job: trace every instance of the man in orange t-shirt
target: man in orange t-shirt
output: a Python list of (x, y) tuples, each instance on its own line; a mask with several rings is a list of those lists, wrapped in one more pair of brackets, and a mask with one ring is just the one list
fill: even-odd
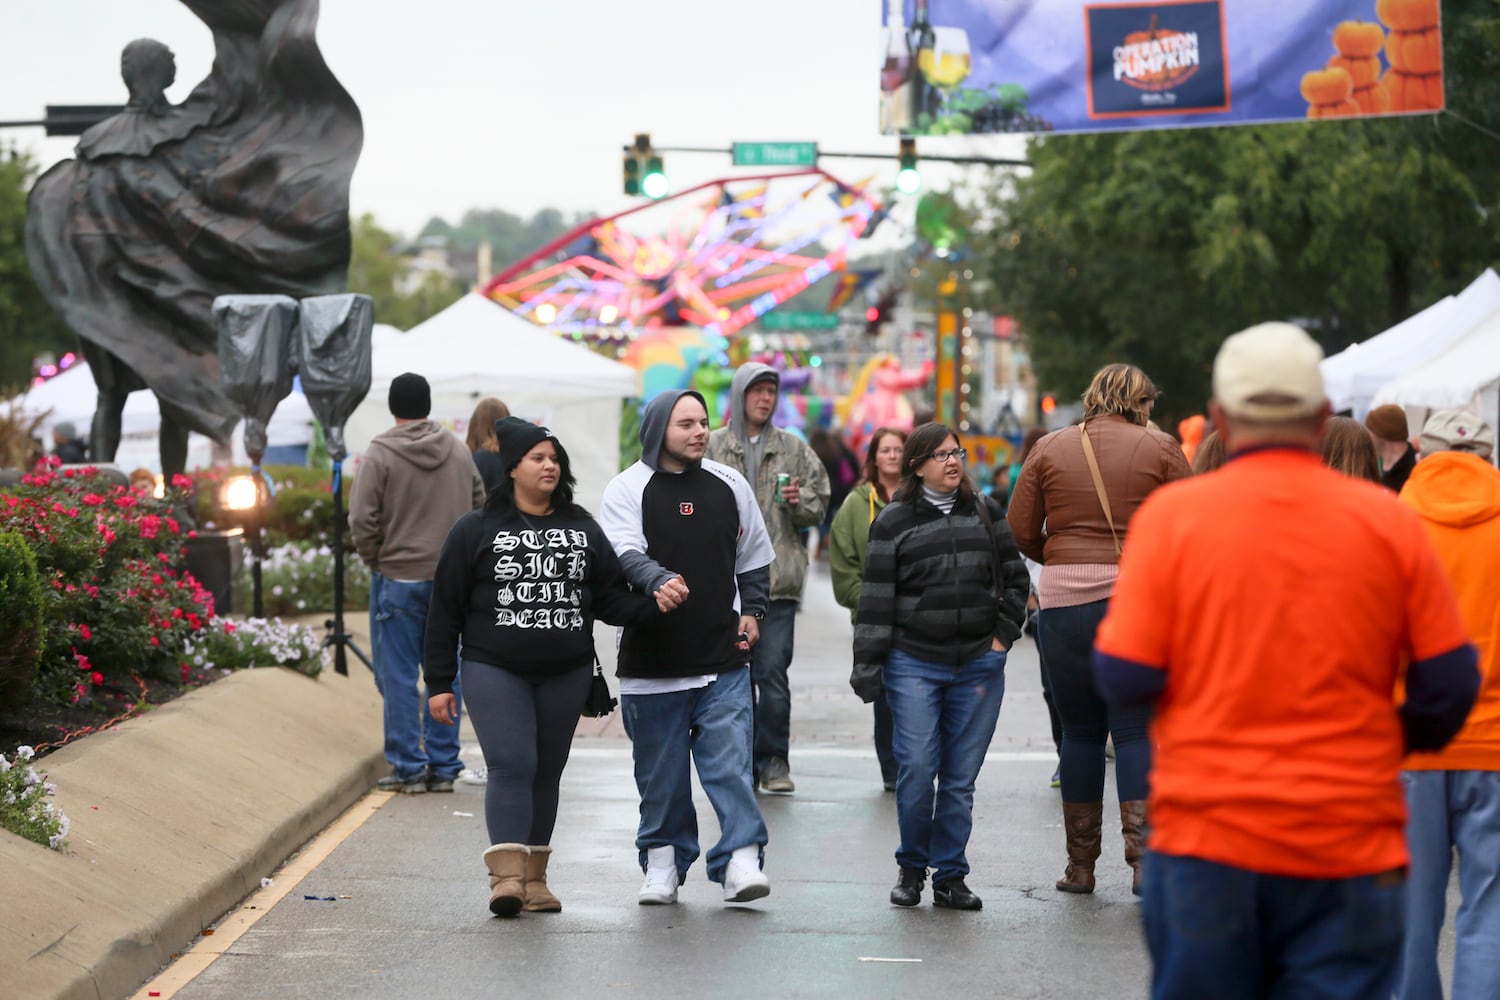
[(1442, 1000), (1443, 992), (1437, 957), (1438, 941), (1445, 915), (1454, 849), (1458, 855), (1458, 880), (1462, 901), (1456, 920), (1457, 943), (1451, 987), (1453, 997), (1500, 997), (1500, 473), (1490, 462), (1495, 433), (1484, 421), (1462, 410), (1442, 410), (1429, 417), (1421, 433), (1422, 458), (1406, 481), (1399, 499), (1418, 514), (1456, 591), (1469, 636), (1481, 650), (1482, 692), (1460, 733), (1439, 753), (1414, 753), (1406, 759), (1404, 779), (1409, 815), (1407, 834), (1411, 856), (1405, 940), (1396, 996), (1400, 1000)]
[[(1314, 450), (1329, 414), (1318, 366), (1322, 350), (1297, 327), (1273, 322), (1228, 337), (1214, 363), (1212, 417), (1233, 459), (1214, 473), (1166, 486), (1152, 495), (1133, 519), (1112, 604), (1095, 640), (1094, 675), (1101, 696), (1118, 704), (1158, 703), (1149, 807), (1153, 821), (1143, 885), (1143, 917), (1153, 960), (1153, 998), (1301, 996), (1390, 997), (1402, 935), (1406, 854), (1400, 768), (1407, 749), (1440, 749), (1460, 729), (1477, 690), (1476, 659), (1444, 572), (1417, 519), (1385, 490), (1323, 468)], [(1401, 661), (1408, 660), (1408, 701), (1398, 709), (1393, 694)]]

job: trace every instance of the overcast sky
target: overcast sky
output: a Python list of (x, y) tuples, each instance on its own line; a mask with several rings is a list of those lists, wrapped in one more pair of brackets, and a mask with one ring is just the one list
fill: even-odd
[[(411, 236), (434, 214), (453, 220), (465, 209), (497, 207), (525, 215), (545, 206), (608, 213), (628, 206), (620, 188), (620, 146), (644, 130), (660, 145), (726, 146), (733, 140), (817, 140), (825, 150), (895, 153), (896, 139), (879, 136), (877, 123), (880, 5), (878, 0), (759, 0), (751, 5), (693, 0), (532, 0), (322, 0), (319, 39), (326, 61), (362, 109), (366, 139), (353, 183), (352, 209), (372, 213), (386, 226)], [(119, 50), (136, 37), (155, 37), (176, 52), (179, 78), (168, 96), (180, 102), (209, 71), (214, 50), (208, 30), (177, 0), (0, 0), (0, 121), (39, 118), (45, 104), (122, 103), (127, 99), (119, 75)], [(676, 188), (732, 173), (727, 156), (667, 154), (666, 168)], [(1015, 138), (921, 139), (921, 151), (1016, 156), (1024, 152)], [(15, 142), (47, 164), (71, 156), (76, 139), (46, 139), (33, 129), (0, 131), (0, 142)], [(827, 160), (823, 167), (852, 182), (878, 171), (887, 185), (894, 178), (895, 163)], [(959, 171), (924, 170), (929, 186), (963, 179)]]

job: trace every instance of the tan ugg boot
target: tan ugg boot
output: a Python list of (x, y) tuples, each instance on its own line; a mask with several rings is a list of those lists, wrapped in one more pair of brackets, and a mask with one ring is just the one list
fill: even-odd
[(1142, 800), (1120, 802), (1121, 828), (1124, 844), (1124, 856), (1133, 871), (1132, 882), (1132, 892), (1137, 896), (1141, 894), (1142, 880), (1142, 864), (1146, 851), (1147, 829), (1147, 802)]
[(507, 843), (490, 846), (482, 855), (490, 873), (491, 898), (489, 908), (494, 915), (509, 917), (517, 916), (522, 909), (525, 892), (527, 864), (529, 855), (529, 848), (523, 844)]
[(1102, 802), (1084, 803), (1064, 803), (1063, 810), (1068, 860), (1064, 876), (1054, 884), (1059, 891), (1082, 894), (1093, 893), (1095, 886), (1094, 866), (1101, 852), (1102, 826)]
[(550, 891), (547, 881), (547, 868), (552, 848), (548, 846), (530, 846), (526, 867), (525, 888), (523, 909), (528, 912), (559, 912), (562, 908), (560, 900)]

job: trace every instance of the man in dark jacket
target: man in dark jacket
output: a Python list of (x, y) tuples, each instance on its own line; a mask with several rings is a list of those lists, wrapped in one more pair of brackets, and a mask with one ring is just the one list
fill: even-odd
[(768, 835), (755, 798), (752, 771), (753, 706), (748, 661), (769, 596), (769, 568), (774, 553), (751, 487), (734, 469), (704, 459), (709, 433), (707, 409), (698, 392), (662, 392), (646, 407), (641, 427), (642, 458), (606, 486), (599, 519), (633, 588), (651, 594), (681, 575), (690, 595), (670, 617), (623, 630), (618, 667), (624, 724), (632, 742), (641, 816), (636, 842), (645, 879), (637, 900), (644, 905), (671, 904), (699, 850), (688, 759), (696, 764), (700, 782), (720, 818), (721, 838), (707, 853), (708, 878), (722, 884), (725, 902), (742, 902), (767, 896), (771, 886), (761, 870)]
[(52, 436), (55, 448), (54, 455), (64, 464), (81, 464), (87, 462), (87, 449), (84, 442), (78, 439), (74, 425), (69, 422), (59, 422), (53, 429)]
[(423, 376), (405, 372), (390, 384), (389, 405), (397, 425), (375, 437), (364, 454), (351, 493), (349, 519), (352, 539), (361, 558), (371, 568), (371, 633), (374, 676), (384, 702), (385, 755), (394, 773), (379, 780), (380, 787), (408, 794), (452, 790), (455, 777), (464, 769), (459, 754), (456, 702), (453, 726), (436, 722), (418, 688), (427, 613), (439, 554), (450, 529), (460, 517), (483, 504), (485, 493), (480, 475), (462, 441), (428, 416), (431, 408), (430, 388)]

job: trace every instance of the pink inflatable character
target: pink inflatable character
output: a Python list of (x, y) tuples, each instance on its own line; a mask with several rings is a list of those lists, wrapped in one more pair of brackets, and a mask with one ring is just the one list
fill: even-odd
[(914, 410), (904, 393), (925, 386), (932, 376), (935, 366), (932, 361), (925, 361), (917, 370), (903, 370), (897, 358), (887, 355), (871, 373), (865, 383), (865, 393), (853, 400), (846, 423), (847, 442), (856, 455), (864, 455), (871, 437), (878, 428), (889, 427), (909, 431), (913, 428)]

